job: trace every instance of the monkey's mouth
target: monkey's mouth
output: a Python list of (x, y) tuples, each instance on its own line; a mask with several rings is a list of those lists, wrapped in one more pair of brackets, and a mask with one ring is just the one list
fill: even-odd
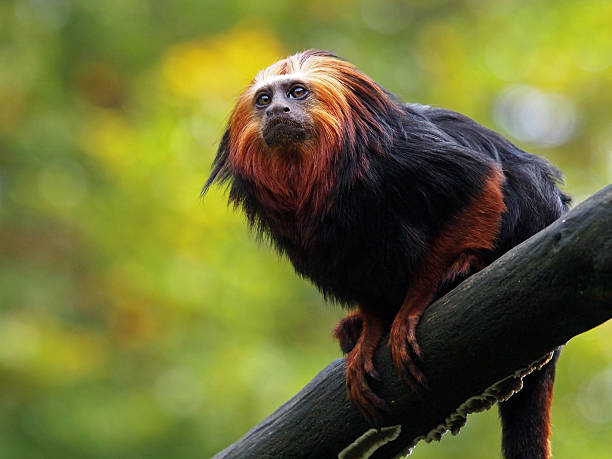
[(307, 131), (303, 125), (303, 124), (291, 118), (283, 117), (278, 117), (268, 121), (265, 125), (262, 131), (263, 138), (269, 147), (273, 147), (292, 144), (293, 143), (304, 141), (307, 136)]

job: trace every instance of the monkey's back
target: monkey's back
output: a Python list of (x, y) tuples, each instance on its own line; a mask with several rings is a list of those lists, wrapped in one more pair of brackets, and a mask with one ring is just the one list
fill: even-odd
[[(506, 180), (503, 189), (506, 210), (502, 216), (500, 232), (493, 250), (481, 254), (486, 265), (554, 221), (566, 211), (570, 199), (556, 187), (561, 178), (560, 172), (544, 159), (521, 150), (505, 138), (462, 115), (449, 110), (407, 103), (405, 107), (408, 116), (405, 127), (410, 136), (417, 134), (418, 142), (430, 133), (438, 141), (414, 145), (411, 140), (400, 142), (388, 157), (372, 156), (369, 180), (359, 180), (350, 186), (340, 186), (330, 212), (324, 216), (315, 215), (310, 223), (315, 230), (307, 246), (286, 239), (274, 241), (281, 250), (288, 254), (297, 272), (311, 279), (326, 296), (347, 305), (368, 304), (392, 318), (397, 311), (422, 257), (431, 242), (469, 199), (481, 180), (472, 169), (461, 169), (469, 159), (479, 166), (483, 157), (500, 165)], [(444, 294), (467, 276), (462, 276), (441, 287), (439, 295)], [(445, 151), (440, 156), (449, 162), (432, 161), (429, 156), (440, 153), (439, 148)]]
[(507, 209), (503, 216), (501, 227), (493, 260), (550, 224), (567, 211), (571, 198), (560, 190), (557, 185), (562, 181), (561, 173), (544, 158), (523, 151), (501, 135), (477, 123), (464, 115), (445, 109), (407, 103), (406, 108), (420, 113), (460, 144), (487, 155), (500, 164), (506, 179), (503, 192)]

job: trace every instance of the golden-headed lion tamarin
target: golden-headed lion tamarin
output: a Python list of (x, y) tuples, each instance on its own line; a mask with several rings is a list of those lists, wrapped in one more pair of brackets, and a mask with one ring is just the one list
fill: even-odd
[[(392, 356), (403, 380), (416, 390), (426, 381), (417, 363), (423, 356), (414, 332), (426, 305), (561, 215), (571, 200), (556, 187), (561, 174), (542, 158), (524, 152), (498, 134), (457, 113), (439, 108), (403, 103), (349, 63), (326, 51), (309, 50), (283, 59), (260, 72), (238, 100), (219, 147), (212, 172), (202, 192), (215, 182), (230, 182), (230, 201), (244, 210), (253, 229), (267, 235), (277, 249), (288, 256), (299, 274), (312, 280), (324, 295), (356, 310), (340, 322), (334, 332), (347, 356), (346, 380), (348, 396), (369, 420), (376, 424), (387, 405), (370, 386), (379, 377), (372, 362), (374, 350), (388, 331)], [(507, 458), (548, 458), (549, 414), (556, 357), (541, 370), (526, 378), (524, 390), (499, 406), (504, 429), (503, 448)]]

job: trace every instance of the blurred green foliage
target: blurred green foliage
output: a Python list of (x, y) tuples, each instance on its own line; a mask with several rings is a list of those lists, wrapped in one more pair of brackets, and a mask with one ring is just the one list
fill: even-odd
[[(199, 194), (233, 101), (257, 70), (288, 54), (310, 47), (334, 50), (404, 99), (453, 108), (505, 133), (528, 150), (545, 155), (565, 171), (568, 191), (580, 200), (610, 182), (612, 170), (612, 3), (605, 1), (480, 2), (467, 0), (258, 1), (56, 0), (6, 0), (0, 3), (0, 368), (0, 458), (206, 457), (226, 446), (301, 388), (321, 368), (340, 354), (329, 332), (342, 312), (326, 304), (312, 287), (293, 274), (291, 266), (249, 235), (241, 216), (226, 208), (223, 190), (215, 189), (201, 202)], [(554, 416), (553, 447), (557, 458), (609, 458), (612, 429), (612, 327), (608, 324), (573, 340), (560, 359)], [(496, 458), (500, 439), (494, 412), (473, 416), (458, 438), (445, 437), (440, 444), (418, 446), (413, 457)]]

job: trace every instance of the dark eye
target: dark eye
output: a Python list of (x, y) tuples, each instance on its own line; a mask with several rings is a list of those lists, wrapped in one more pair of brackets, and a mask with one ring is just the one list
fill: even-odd
[(259, 106), (265, 106), (271, 103), (271, 97), (267, 94), (264, 93), (259, 95), (256, 100), (256, 104)]
[(290, 98), (297, 99), (303, 98), (307, 93), (307, 89), (302, 86), (294, 86), (290, 91), (288, 95)]

